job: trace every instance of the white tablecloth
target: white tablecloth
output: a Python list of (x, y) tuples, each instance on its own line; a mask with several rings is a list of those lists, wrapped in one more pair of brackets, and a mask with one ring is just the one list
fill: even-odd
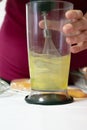
[(20, 95), (22, 94), (11, 94), (11, 93), (6, 96), (7, 97), (1, 96), (0, 99), (0, 130), (87, 130), (87, 99), (74, 99), (76, 100), (72, 103), (64, 105), (45, 106), (41, 105), (34, 105), (26, 103), (24, 99), (26, 94)]

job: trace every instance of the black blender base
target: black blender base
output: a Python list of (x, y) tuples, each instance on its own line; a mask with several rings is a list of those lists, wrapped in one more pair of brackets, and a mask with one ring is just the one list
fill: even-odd
[(73, 102), (73, 97), (59, 94), (37, 94), (33, 95), (30, 96), (28, 94), (25, 98), (25, 101), (30, 104), (34, 104), (47, 105), (59, 105), (71, 103)]

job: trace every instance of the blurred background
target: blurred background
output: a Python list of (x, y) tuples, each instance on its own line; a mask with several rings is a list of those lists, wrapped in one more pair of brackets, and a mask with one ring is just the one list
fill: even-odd
[(0, 27), (1, 27), (5, 14), (5, 8), (6, 0), (2, 0), (2, 2), (0, 2)]

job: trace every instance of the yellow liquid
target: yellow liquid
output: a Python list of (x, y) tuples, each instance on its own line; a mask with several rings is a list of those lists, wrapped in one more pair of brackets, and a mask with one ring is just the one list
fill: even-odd
[(30, 71), (31, 83), (31, 87), (33, 90), (50, 91), (56, 91), (63, 90), (67, 89), (68, 76), (69, 72), (70, 60), (70, 55), (68, 55), (60, 57), (55, 57), (42, 54), (38, 54), (34, 53), (31, 52), (29, 58), (30, 56)]

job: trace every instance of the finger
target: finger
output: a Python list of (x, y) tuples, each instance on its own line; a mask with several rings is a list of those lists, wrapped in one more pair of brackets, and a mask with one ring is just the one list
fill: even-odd
[(77, 33), (78, 35), (78, 31), (80, 33), (82, 31), (87, 30), (87, 20), (84, 16), (82, 19), (78, 20), (75, 22), (67, 24), (63, 26), (63, 31), (66, 35), (71, 34), (71, 35), (74, 34), (76, 35)]
[(87, 13), (85, 13), (84, 17), (87, 18)]
[(66, 37), (66, 39), (67, 43), (71, 44), (78, 43), (82, 42), (87, 41), (87, 31), (85, 31), (83, 32), (78, 35), (73, 36), (69, 37)]
[(70, 10), (65, 13), (66, 18), (71, 19), (71, 20), (74, 19), (81, 19), (83, 16), (83, 14), (81, 10)]
[[(61, 28), (58, 21), (53, 21), (47, 20), (47, 25), (48, 29), (55, 30), (56, 31), (60, 30), (59, 31), (63, 29)], [(41, 20), (39, 23), (39, 27), (43, 29), (44, 29), (45, 26), (44, 21), (45, 20)]]
[(87, 49), (87, 42), (83, 42), (79, 43), (77, 45), (73, 46), (71, 46), (70, 51), (73, 53), (77, 53)]
[(69, 23), (63, 26), (63, 32), (64, 32), (66, 36), (73, 36), (81, 34), (80, 33), (80, 31), (76, 29), (73, 25), (74, 24)]

